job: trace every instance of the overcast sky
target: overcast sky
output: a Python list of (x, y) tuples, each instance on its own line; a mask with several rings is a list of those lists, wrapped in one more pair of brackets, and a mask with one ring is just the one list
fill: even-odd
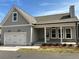
[(27, 12), (32, 15), (35, 16), (49, 15), (54, 14), (64, 13), (69, 12), (69, 6), (71, 5), (75, 5), (75, 8), (76, 12), (75, 12), (77, 17), (79, 18), (78, 15), (79, 17), (79, 0), (0, 0), (0, 23), (2, 21), (12, 6), (16, 5), (17, 6), (22, 9), (26, 12)]

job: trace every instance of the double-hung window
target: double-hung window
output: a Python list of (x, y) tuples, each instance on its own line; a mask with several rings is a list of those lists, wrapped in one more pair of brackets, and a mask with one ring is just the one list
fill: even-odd
[(70, 28), (66, 28), (66, 32), (65, 30), (66, 34), (66, 39), (71, 39), (72, 37), (72, 29)]
[(59, 28), (58, 31), (58, 38), (61, 38), (61, 33)]
[(51, 32), (51, 36), (52, 38), (56, 38), (56, 28), (52, 28)]
[[(58, 31), (58, 38), (61, 38), (61, 30), (59, 28)], [(63, 39), (63, 28), (62, 30), (62, 37)]]

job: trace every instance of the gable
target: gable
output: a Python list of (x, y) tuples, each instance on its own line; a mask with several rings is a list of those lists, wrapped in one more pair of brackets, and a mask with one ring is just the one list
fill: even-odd
[[(11, 13), (9, 17), (8, 16), (7, 21), (2, 25), (15, 25), (24, 24), (28, 24), (30, 23), (26, 20), (25, 19), (15, 8)], [(12, 22), (13, 14), (12, 16), (13, 12), (17, 12), (18, 14), (18, 21), (16, 22)]]
[[(37, 21), (34, 19), (35, 18), (30, 15), (25, 13), (25, 12), (18, 8), (15, 7), (13, 8), (9, 11), (7, 15), (2, 22), (2, 25), (16, 25), (27, 24), (31, 24)], [(18, 14), (18, 21), (16, 22), (12, 22), (12, 16), (13, 12), (17, 12)]]

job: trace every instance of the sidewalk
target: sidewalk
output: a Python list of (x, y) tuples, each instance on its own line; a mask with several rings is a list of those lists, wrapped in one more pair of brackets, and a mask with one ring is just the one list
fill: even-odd
[(20, 49), (21, 48), (34, 49), (39, 49), (41, 47), (39, 46), (12, 46), (14, 47), (10, 46), (0, 46), (0, 51), (16, 51)]

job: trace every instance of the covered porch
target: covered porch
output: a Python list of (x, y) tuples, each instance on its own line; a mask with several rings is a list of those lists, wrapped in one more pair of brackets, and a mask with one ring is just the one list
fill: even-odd
[(63, 23), (65, 24), (57, 24), (43, 25), (40, 26), (39, 24), (38, 27), (35, 28), (35, 29), (37, 33), (37, 39), (34, 43), (40, 44), (44, 43), (48, 43), (57, 44), (55, 43), (60, 44), (76, 44), (76, 27), (75, 23), (65, 23), (67, 24)]

